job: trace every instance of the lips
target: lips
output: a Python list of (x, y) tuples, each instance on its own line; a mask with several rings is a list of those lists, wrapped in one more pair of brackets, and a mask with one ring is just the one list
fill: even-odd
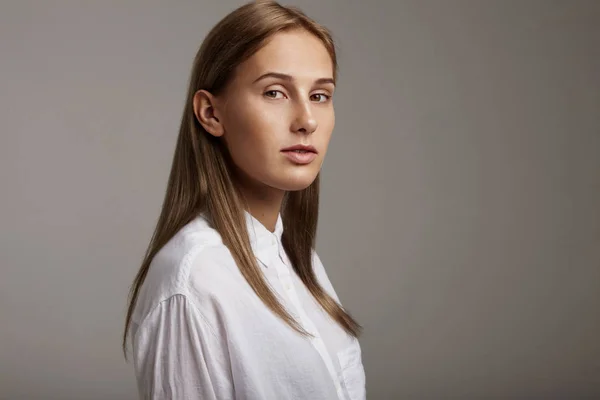
[(281, 152), (291, 161), (295, 164), (303, 165), (311, 163), (317, 156), (317, 151), (313, 146), (307, 145), (296, 145), (286, 148), (282, 149)]
[(285, 148), (281, 150), (282, 152), (293, 151), (300, 152), (298, 153), (308, 152), (317, 154), (318, 153), (315, 147), (310, 145), (307, 145), (299, 144), (289, 147)]

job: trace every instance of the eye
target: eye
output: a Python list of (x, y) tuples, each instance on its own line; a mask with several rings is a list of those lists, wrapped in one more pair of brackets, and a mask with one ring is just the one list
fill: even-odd
[(332, 97), (328, 95), (323, 93), (316, 93), (311, 96), (312, 98), (317, 97), (316, 101), (320, 103), (323, 103), (329, 101), (331, 98)]
[(280, 95), (285, 96), (282, 91), (276, 90), (269, 90), (264, 93), (265, 96), (274, 99), (280, 98), (282, 97), (277, 97), (277, 94), (282, 94)]

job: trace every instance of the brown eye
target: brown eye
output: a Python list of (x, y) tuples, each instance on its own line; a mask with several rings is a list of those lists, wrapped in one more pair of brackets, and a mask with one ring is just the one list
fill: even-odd
[(281, 91), (277, 90), (269, 90), (264, 93), (265, 96), (274, 99), (276, 99), (278, 93), (283, 95), (283, 93)]
[[(327, 101), (332, 97), (323, 93), (317, 93), (312, 96), (310, 96), (318, 102), (321, 103), (323, 103)], [(316, 96), (316, 100), (315, 98)]]

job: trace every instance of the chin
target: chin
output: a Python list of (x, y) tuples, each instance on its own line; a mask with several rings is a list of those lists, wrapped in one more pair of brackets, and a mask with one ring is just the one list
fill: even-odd
[(303, 190), (310, 186), (314, 181), (316, 177), (316, 174), (310, 173), (312, 174), (300, 175), (293, 177), (289, 177), (277, 181), (276, 185), (272, 185), (281, 190), (288, 191), (298, 191)]

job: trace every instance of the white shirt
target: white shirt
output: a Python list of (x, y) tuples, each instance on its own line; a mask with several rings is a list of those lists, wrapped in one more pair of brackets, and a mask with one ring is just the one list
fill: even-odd
[[(290, 327), (264, 305), (245, 280), (217, 231), (211, 227), (205, 217), (199, 216), (182, 228), (155, 256), (140, 292), (132, 318), (131, 330), (134, 364), (140, 397), (144, 399), (196, 399), (219, 400), (236, 399), (259, 400), (362, 400), (366, 398), (365, 377), (359, 341), (345, 332), (320, 306), (294, 271), (281, 243), (283, 226), (280, 214), (273, 234), (245, 210), (246, 220), (253, 250), (268, 283), (285, 308), (314, 338), (302, 336)], [(323, 288), (339, 303), (338, 297), (317, 254), (313, 250), (313, 269)]]

